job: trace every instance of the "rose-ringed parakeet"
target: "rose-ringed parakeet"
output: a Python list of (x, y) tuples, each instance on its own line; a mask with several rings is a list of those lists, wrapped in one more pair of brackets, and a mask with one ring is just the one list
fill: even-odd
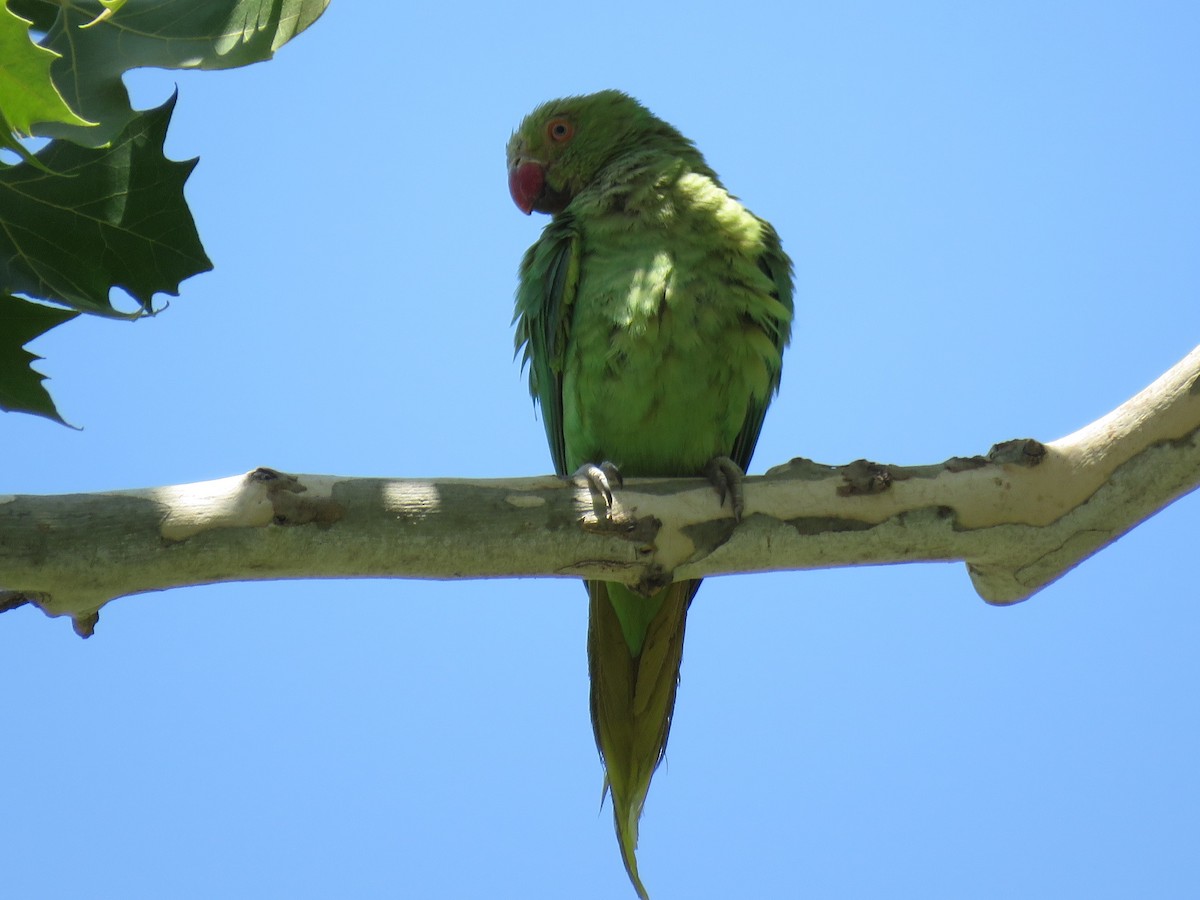
[[(522, 211), (549, 213), (553, 217), (521, 263), (515, 315), (517, 348), (529, 365), (531, 392), (539, 405), (557, 474), (583, 476), (599, 491), (624, 476), (693, 476), (708, 474), (723, 495), (732, 488), (734, 512), (739, 512), (740, 475), (749, 462), (769, 403), (779, 386), (782, 352), (789, 339), (792, 308), (792, 268), (774, 229), (729, 194), (692, 142), (621, 91), (610, 91), (549, 101), (528, 114), (507, 145), (511, 197)], [(673, 582), (648, 599), (617, 583), (586, 582), (589, 600), (588, 646), (591, 720), (612, 798), (617, 836), (626, 870), (640, 897), (646, 898), (635, 858), (639, 819), (653, 772), (664, 755), (676, 694), (687, 612), (701, 581)]]

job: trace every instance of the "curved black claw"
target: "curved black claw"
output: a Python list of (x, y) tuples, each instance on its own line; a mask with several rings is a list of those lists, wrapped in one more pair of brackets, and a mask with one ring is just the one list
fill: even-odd
[(732, 459), (726, 456), (716, 456), (705, 465), (704, 473), (717, 492), (723, 506), (728, 495), (734, 516), (737, 521), (741, 520), (745, 505), (743, 488), (744, 472)]
[(613, 503), (613, 488), (620, 488), (623, 484), (623, 478), (617, 466), (610, 461), (606, 460), (598, 464), (590, 463), (585, 463), (574, 472), (570, 479), (574, 483), (581, 487), (587, 487), (595, 494), (604, 498), (606, 511), (611, 514)]

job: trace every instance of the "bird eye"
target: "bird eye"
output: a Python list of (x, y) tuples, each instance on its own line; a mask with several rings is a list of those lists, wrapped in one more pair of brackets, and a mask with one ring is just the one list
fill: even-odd
[(548, 123), (547, 128), (547, 133), (550, 139), (556, 142), (562, 143), (568, 140), (572, 137), (574, 130), (572, 123), (568, 120), (564, 118), (555, 118)]

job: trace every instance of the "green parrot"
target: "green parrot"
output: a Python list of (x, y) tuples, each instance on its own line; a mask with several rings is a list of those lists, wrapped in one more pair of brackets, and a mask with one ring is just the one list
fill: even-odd
[[(517, 350), (529, 366), (531, 392), (540, 408), (557, 475), (581, 479), (607, 498), (622, 476), (708, 476), (740, 516), (740, 477), (750, 461), (767, 408), (779, 386), (782, 352), (789, 339), (793, 311), (792, 266), (773, 227), (747, 210), (723, 185), (691, 141), (625, 93), (611, 90), (545, 102), (525, 118), (506, 146), (510, 192), (519, 209), (553, 216), (521, 263), (514, 318)], [(625, 867), (640, 898), (647, 898), (634, 857), (641, 813), (653, 773), (664, 755), (676, 696), (687, 612), (700, 584), (699, 579), (674, 583), (646, 598), (617, 583), (589, 581), (588, 646), (591, 720), (613, 805), (616, 832)]]

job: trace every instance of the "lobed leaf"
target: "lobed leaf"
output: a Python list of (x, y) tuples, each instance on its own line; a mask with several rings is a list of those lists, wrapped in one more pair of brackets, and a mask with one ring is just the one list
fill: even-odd
[[(196, 161), (174, 162), (163, 156), (163, 144), (175, 97), (156, 110), (133, 111), (121, 75), (134, 67), (226, 69), (265, 60), (322, 15), (330, 0), (0, 0), (0, 148), (16, 152), (24, 161), (14, 166), (0, 161), (0, 319), (0, 408), (26, 410), (61, 421), (19, 338), (38, 324), (48, 328), (75, 314), (14, 298), (15, 293), (62, 304), (79, 311), (126, 319), (153, 312), (154, 293), (177, 294), (181, 280), (211, 268), (183, 196), (183, 186)], [(134, 315), (117, 311), (108, 300), (113, 288), (124, 288), (141, 307)], [(49, 145), (33, 155), (17, 138), (30, 135), (52, 138)]]
[(56, 123), (83, 128), (92, 124), (73, 113), (55, 87), (51, 77), (51, 67), (58, 54), (39, 46), (33, 41), (29, 32), (30, 21), (20, 18), (0, 2), (0, 146), (14, 151), (25, 158), (29, 155), (16, 138), (31, 135), (36, 123)]
[(38, 136), (63, 137), (92, 146), (102, 146), (115, 137), (134, 115), (121, 76), (127, 70), (140, 67), (221, 69), (242, 66), (270, 59), (278, 48), (305, 29), (323, 13), (330, 0), (129, 0), (116, 6), (93, 0), (10, 0), (19, 10), (47, 32), (43, 44), (61, 56), (53, 64), (53, 77), (74, 109), (100, 126), (87, 130), (60, 123), (48, 123), (38, 127)]
[(114, 309), (108, 299), (114, 286), (127, 290), (145, 312), (153, 312), (152, 297), (157, 292), (176, 295), (181, 280), (211, 268), (183, 195), (183, 186), (196, 161), (174, 162), (163, 156), (163, 143), (175, 100), (174, 96), (159, 108), (137, 114), (109, 148), (90, 148), (55, 140), (36, 155), (40, 168), (26, 163), (0, 171), (0, 292), (20, 293), (106, 316), (131, 317)]
[(30, 364), (41, 358), (24, 349), (24, 345), (50, 329), (76, 316), (77, 312), (40, 305), (0, 292), (0, 409), (30, 413), (43, 416), (65, 424), (43, 384), (44, 376), (33, 369)]

